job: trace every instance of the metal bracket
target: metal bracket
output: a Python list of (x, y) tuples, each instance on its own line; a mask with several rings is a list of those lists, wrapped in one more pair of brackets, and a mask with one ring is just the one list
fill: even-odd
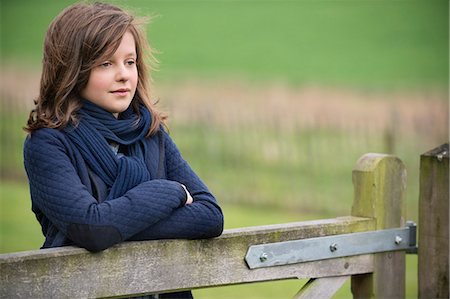
[(245, 261), (250, 269), (275, 266), (342, 257), (390, 251), (405, 250), (410, 253), (417, 252), (416, 239), (416, 225), (413, 221), (408, 221), (406, 227), (402, 228), (390, 229), (337, 235), (297, 240), (274, 243), (256, 245), (250, 246), (245, 257)]
[(409, 229), (409, 244), (410, 244), (409, 248), (406, 249), (406, 253), (409, 254), (416, 254), (418, 253), (417, 238), (417, 226), (415, 222), (411, 221), (407, 221), (406, 225)]

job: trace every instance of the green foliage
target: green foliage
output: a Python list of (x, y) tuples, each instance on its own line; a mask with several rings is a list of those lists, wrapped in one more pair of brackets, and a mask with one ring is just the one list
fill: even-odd
[(43, 243), (44, 239), (40, 229), (40, 226), (31, 210), (31, 202), (28, 187), (26, 183), (0, 181), (0, 241), (0, 253), (12, 252), (36, 249), (39, 249)]
[(23, 111), (14, 107), (8, 107), (4, 101), (0, 105), (0, 175), (3, 176), (13, 178), (24, 178), (23, 165), (23, 144), (26, 134), (21, 128), (25, 126), (26, 120), (26, 112)]
[[(368, 152), (386, 152), (386, 146), (382, 135), (378, 132), (371, 133), (320, 128), (310, 129), (299, 129), (289, 132), (261, 124), (259, 128), (243, 127), (238, 130), (227, 130), (217, 126), (195, 124), (179, 126), (175, 123), (171, 127), (172, 136), (185, 157), (217, 196), (225, 202), (254, 205), (285, 210), (292, 210), (301, 214), (308, 213), (330, 217), (349, 214), (353, 198), (353, 192), (351, 171), (359, 157)], [(396, 153), (405, 164), (408, 172), (407, 197), (407, 209), (408, 219), (417, 221), (418, 177), (419, 169), (418, 156), (427, 149), (419, 140), (398, 136)]]

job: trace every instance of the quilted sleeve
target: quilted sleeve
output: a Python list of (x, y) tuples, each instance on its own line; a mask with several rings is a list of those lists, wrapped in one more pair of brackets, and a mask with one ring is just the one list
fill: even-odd
[(99, 203), (93, 198), (81, 181), (76, 172), (70, 146), (62, 133), (51, 129), (42, 129), (33, 133), (26, 141), (24, 147), (24, 161), (30, 185), (30, 189), (33, 206), (40, 210), (57, 228), (76, 244), (91, 251), (100, 251), (129, 238), (137, 233), (167, 217), (185, 203), (186, 195), (180, 183), (168, 180), (153, 180), (145, 182), (130, 190), (121, 197), (105, 202)]
[(178, 149), (167, 133), (165, 133), (165, 149), (167, 176), (168, 179), (184, 184), (192, 196), (194, 201), (192, 204), (183, 206), (175, 211), (168, 217), (142, 231), (129, 239), (131, 240), (171, 239), (173, 238), (196, 239), (218, 237), (223, 231), (224, 220), (222, 211), (215, 198), (202, 181), (183, 158)]

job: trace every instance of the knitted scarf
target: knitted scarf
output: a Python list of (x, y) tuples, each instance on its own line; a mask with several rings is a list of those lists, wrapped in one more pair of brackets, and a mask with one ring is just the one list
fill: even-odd
[[(130, 189), (145, 181), (150, 180), (150, 176), (144, 160), (145, 143), (143, 141), (151, 123), (151, 116), (149, 111), (143, 106), (140, 107), (140, 116), (138, 117), (134, 112), (131, 106), (116, 119), (113, 115), (96, 105), (88, 101), (82, 100), (83, 106), (78, 112), (79, 118), (79, 123), (74, 126), (72, 125), (68, 126), (65, 131), (70, 139), (80, 151), (84, 159), (91, 170), (103, 180), (109, 189), (107, 200), (121, 196)], [(127, 156), (114, 154), (110, 142), (127, 146)]]

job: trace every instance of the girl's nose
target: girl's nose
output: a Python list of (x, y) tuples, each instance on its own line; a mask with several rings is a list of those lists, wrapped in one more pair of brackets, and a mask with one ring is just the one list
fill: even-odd
[(116, 80), (119, 81), (126, 81), (129, 79), (131, 70), (126, 67), (128, 66), (124, 65), (118, 65), (117, 67), (116, 76)]

